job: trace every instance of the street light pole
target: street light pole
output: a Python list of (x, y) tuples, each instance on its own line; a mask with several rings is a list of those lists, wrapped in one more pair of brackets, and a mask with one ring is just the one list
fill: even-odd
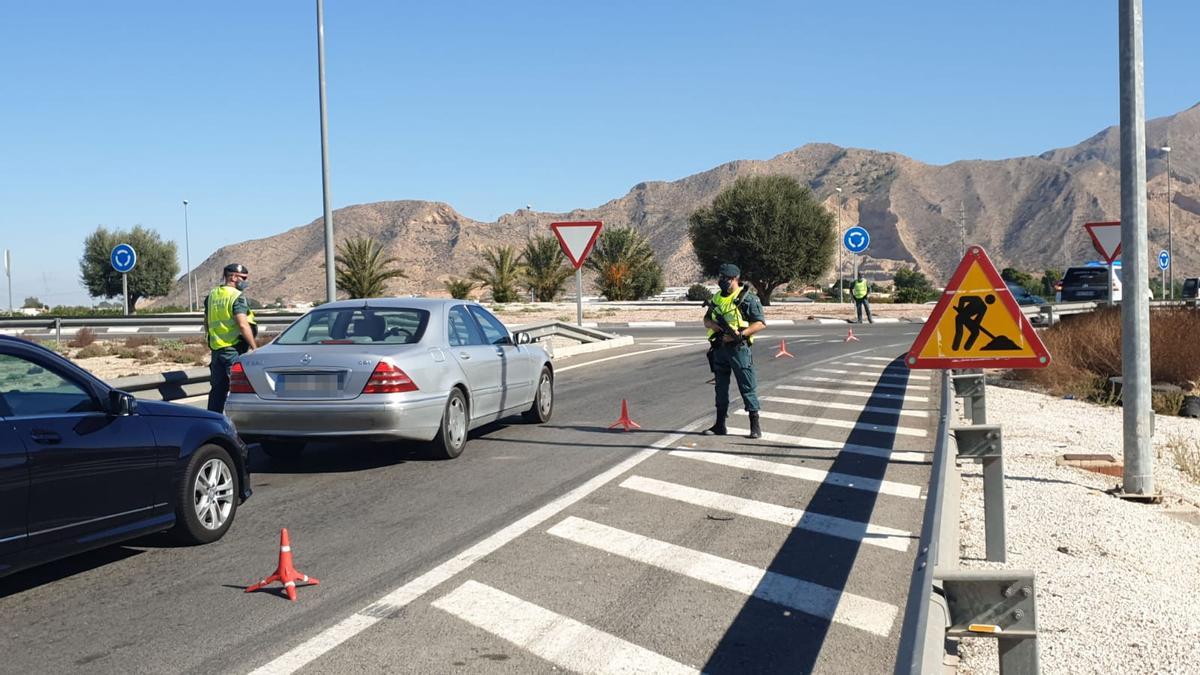
[(1119, 54), (1121, 243), (1124, 261), (1122, 279), (1126, 292), (1120, 305), (1122, 330), (1123, 493), (1128, 496), (1148, 497), (1154, 494), (1151, 393), (1149, 303), (1143, 290), (1148, 286), (1148, 263), (1144, 85), (1143, 0), (1119, 0)]
[(842, 201), (842, 188), (835, 187), (838, 197), (837, 219), (838, 227), (838, 235), (835, 244), (837, 251), (838, 300), (839, 304), (843, 302), (843, 277), (842, 246), (842, 228), (841, 223)]
[(323, 0), (317, 0), (317, 24), (319, 95), (322, 177), (324, 233), (326, 280), (327, 302), (336, 301), (335, 264), (334, 238), (330, 196), (327, 130), (327, 117), (323, 14)]
[[(1166, 281), (1169, 285), (1170, 299), (1174, 300), (1173, 289), (1173, 269), (1174, 265), (1173, 248), (1172, 215), (1171, 190), (1171, 177), (1170, 158), (1171, 148), (1169, 145), (1162, 147), (1162, 151), (1166, 153), (1167, 165), (1167, 205), (1168, 227), (1168, 253), (1169, 257)], [(1167, 297), (1165, 293), (1163, 297)]]
[(189, 202), (186, 199), (182, 201), (183, 206), (185, 225), (185, 263), (187, 271), (189, 310), (194, 312), (196, 308), (193, 280), (192, 268), (190, 264), (190, 240), (188, 224), (188, 206)]

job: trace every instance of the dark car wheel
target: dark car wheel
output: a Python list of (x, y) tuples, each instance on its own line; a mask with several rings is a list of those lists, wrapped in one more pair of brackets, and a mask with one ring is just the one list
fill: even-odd
[(430, 454), (436, 459), (453, 459), (461, 454), (466, 444), (469, 424), (469, 410), (467, 402), (460, 389), (455, 388), (451, 391), (445, 407), (439, 431), (430, 445)]
[(216, 445), (204, 445), (190, 457), (182, 480), (177, 488), (176, 501), (176, 523), (173, 533), (178, 539), (191, 544), (206, 544), (220, 539), (230, 527), (237, 511), (240, 489), (236, 466), (226, 450)]
[(553, 390), (553, 377), (549, 367), (543, 367), (539, 377), (533, 403), (530, 409), (524, 412), (522, 416), (526, 421), (534, 423), (544, 423), (550, 420), (553, 410), (554, 397)]
[(305, 441), (300, 441), (262, 440), (260, 445), (264, 453), (273, 460), (295, 460), (301, 455), (305, 447)]

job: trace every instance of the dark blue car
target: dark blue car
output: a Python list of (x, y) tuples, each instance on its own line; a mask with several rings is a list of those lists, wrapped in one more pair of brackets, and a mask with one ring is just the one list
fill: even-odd
[(209, 543), (222, 537), (232, 523), (239, 504), (250, 496), (246, 448), (225, 416), (170, 403), (142, 401), (109, 386), (52, 351), (23, 340), (0, 336), (0, 576), (37, 564), (167, 529), (187, 543)]

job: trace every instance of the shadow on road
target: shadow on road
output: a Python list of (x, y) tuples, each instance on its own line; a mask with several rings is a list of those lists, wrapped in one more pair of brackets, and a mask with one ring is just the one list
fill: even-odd
[(139, 555), (144, 551), (124, 545), (113, 545), (53, 562), (44, 564), (0, 579), (0, 599), (31, 590), (40, 586), (64, 579)]

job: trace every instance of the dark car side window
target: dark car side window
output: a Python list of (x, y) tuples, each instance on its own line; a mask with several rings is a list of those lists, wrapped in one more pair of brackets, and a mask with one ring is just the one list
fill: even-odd
[(477, 324), (466, 311), (465, 307), (460, 305), (451, 308), (448, 314), (448, 337), (449, 345), (454, 347), (486, 344)]
[(484, 333), (487, 343), (494, 345), (510, 344), (511, 340), (507, 330), (499, 320), (481, 307), (475, 306), (470, 306), (469, 309), (478, 321)]
[(79, 384), (37, 363), (14, 355), (0, 354), (0, 415), (11, 417), (22, 417), (92, 412), (100, 409), (93, 397)]

